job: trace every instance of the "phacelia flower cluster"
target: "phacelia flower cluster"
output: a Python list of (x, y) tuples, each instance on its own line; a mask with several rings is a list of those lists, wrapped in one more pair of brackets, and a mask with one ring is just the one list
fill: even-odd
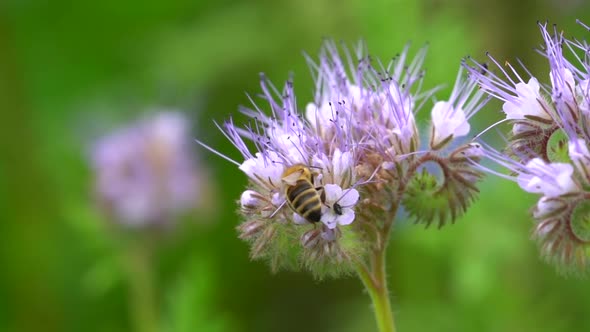
[(161, 112), (145, 118), (130, 126), (119, 129), (111, 134), (100, 139), (95, 143), (91, 152), (91, 159), (95, 174), (95, 193), (100, 204), (109, 216), (118, 222), (131, 228), (152, 227), (167, 227), (179, 215), (196, 206), (200, 199), (202, 177), (190, 150), (192, 140), (189, 129), (189, 123), (186, 117), (176, 112)]
[(413, 219), (428, 226), (435, 221), (440, 226), (462, 214), (477, 192), (476, 183), (483, 174), (472, 167), (481, 155), (480, 145), (464, 140), (470, 131), (469, 120), (485, 103), (482, 92), (477, 89), (475, 83), (466, 79), (461, 69), (449, 99), (433, 104), (431, 125), (421, 133), (416, 122), (416, 112), (433, 97), (434, 91), (422, 91), (424, 48), (413, 59), (409, 59), (407, 48), (387, 66), (374, 66), (363, 45), (351, 50), (327, 40), (317, 61), (307, 58), (315, 83), (315, 100), (305, 102), (299, 109), (291, 79), (279, 90), (261, 76), (262, 97), (267, 107), (253, 103), (254, 107), (240, 110), (251, 119), (248, 125), (240, 128), (231, 119), (220, 129), (242, 154), (244, 162), (234, 161), (210, 148), (214, 152), (236, 164), (248, 176), (249, 184), (240, 199), (240, 211), (245, 220), (238, 228), (241, 238), (251, 243), (251, 257), (268, 259), (272, 267), (307, 268), (318, 276), (331, 275), (351, 271), (354, 265), (367, 263), (367, 253), (384, 250), (395, 217), (401, 205)]
[(524, 190), (541, 196), (533, 211), (535, 221), (534, 236), (539, 242), (543, 256), (566, 271), (583, 271), (589, 267), (590, 247), (590, 157), (588, 146), (590, 139), (590, 48), (586, 42), (566, 39), (556, 28), (550, 30), (546, 24), (539, 24), (544, 43), (539, 51), (549, 62), (549, 77), (545, 82), (526, 71), (530, 78), (522, 77), (510, 63), (504, 68), (494, 58), (490, 58), (500, 71), (501, 75), (494, 74), (481, 64), (469, 69), (473, 77), (485, 92), (503, 102), (502, 110), (512, 127), (507, 153), (500, 153), (490, 148), (486, 155), (511, 171), (514, 176), (509, 176)]

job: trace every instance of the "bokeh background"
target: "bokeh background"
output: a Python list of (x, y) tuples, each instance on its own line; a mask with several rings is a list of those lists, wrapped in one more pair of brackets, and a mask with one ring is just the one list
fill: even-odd
[[(92, 141), (158, 107), (185, 111), (192, 121), (193, 135), (236, 159), (238, 154), (211, 124), (233, 115), (238, 123), (237, 106), (249, 104), (245, 92), (258, 93), (258, 73), (263, 71), (279, 86), (293, 71), (300, 104), (311, 98), (312, 84), (302, 51), (315, 56), (324, 36), (351, 43), (364, 38), (372, 55), (388, 60), (411, 41), (413, 52), (428, 42), (426, 87), (453, 81), (462, 56), (470, 55), (481, 60), (488, 50), (499, 60), (521, 58), (533, 72), (547, 73), (544, 61), (532, 48), (542, 42), (535, 21), (548, 19), (572, 36), (587, 38), (589, 33), (575, 23), (576, 17), (590, 23), (590, 4), (581, 0), (511, 1), (427, 0), (207, 1), (126, 1), (4, 0), (0, 1), (0, 327), (0, 331), (132, 331), (137, 326), (133, 323), (134, 281), (128, 277), (125, 256), (127, 235), (114, 232), (108, 220), (97, 208), (92, 196), (92, 172), (87, 158)], [(480, 200), (456, 224), (437, 231), (401, 222), (394, 232), (389, 251), (389, 273), (397, 324), (400, 331), (590, 331), (590, 287), (587, 280), (563, 277), (539, 258), (535, 244), (529, 240), (532, 223), (527, 211), (536, 198), (522, 192), (512, 183), (489, 178), (482, 184)], [(283, 271), (273, 275), (263, 262), (249, 262), (247, 245), (237, 238), (236, 202), (247, 181), (235, 166), (193, 144), (193, 151), (209, 175), (211, 187), (205, 192), (207, 207), (186, 216), (178, 228), (160, 236), (149, 269), (154, 286), (161, 331), (177, 332), (200, 331), (376, 331), (367, 296), (355, 278), (317, 282), (308, 274)], [(477, 116), (482, 125), (500, 117), (494, 104)], [(444, 99), (449, 88), (436, 95)]]

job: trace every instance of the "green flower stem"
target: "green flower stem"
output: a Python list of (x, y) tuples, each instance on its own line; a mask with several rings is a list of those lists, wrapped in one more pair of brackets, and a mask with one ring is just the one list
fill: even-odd
[(152, 251), (148, 243), (143, 239), (133, 239), (128, 248), (126, 258), (130, 296), (129, 304), (132, 321), (136, 332), (159, 332), (158, 323), (159, 323), (154, 284), (152, 261)]
[(373, 261), (372, 271), (369, 271), (365, 264), (357, 264), (357, 271), (359, 276), (366, 288), (372, 301), (375, 317), (379, 332), (395, 332), (394, 318), (391, 307), (387, 285), (385, 269), (385, 250), (377, 250), (373, 252), (372, 262)]

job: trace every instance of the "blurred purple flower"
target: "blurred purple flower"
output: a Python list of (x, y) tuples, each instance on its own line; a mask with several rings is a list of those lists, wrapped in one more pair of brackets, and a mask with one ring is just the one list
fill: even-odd
[(189, 131), (189, 123), (186, 117), (180, 113), (172, 112), (161, 112), (145, 118), (130, 126), (116, 130), (111, 134), (100, 139), (93, 146), (91, 159), (95, 174), (95, 191), (101, 203), (118, 222), (131, 227), (140, 227), (157, 225), (164, 226), (170, 223), (174, 218), (195, 206), (201, 194), (199, 187), (201, 176), (189, 148), (192, 140)]

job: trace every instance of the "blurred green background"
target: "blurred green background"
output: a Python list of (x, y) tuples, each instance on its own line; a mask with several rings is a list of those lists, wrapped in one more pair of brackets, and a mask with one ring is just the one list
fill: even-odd
[[(427, 0), (369, 1), (364, 0), (278, 1), (129, 1), (1, 0), (0, 5), (0, 240), (0, 331), (129, 331), (134, 328), (130, 314), (133, 289), (125, 273), (123, 236), (112, 233), (92, 202), (92, 174), (88, 165), (88, 149), (93, 139), (155, 107), (185, 110), (194, 121), (194, 135), (236, 159), (238, 154), (211, 124), (236, 114), (238, 105), (249, 104), (245, 92), (258, 93), (258, 73), (264, 71), (278, 86), (294, 71), (300, 107), (311, 97), (312, 83), (301, 51), (316, 55), (324, 36), (352, 43), (363, 37), (372, 55), (388, 60), (412, 40), (413, 51), (428, 42), (426, 87), (454, 80), (460, 59), (467, 54), (483, 60), (485, 50), (501, 60), (520, 58), (533, 70), (547, 71), (542, 58), (531, 49), (541, 41), (535, 21), (547, 19), (571, 35), (585, 38), (589, 34), (574, 22), (577, 17), (590, 23), (590, 6), (583, 1), (511, 1)], [(529, 238), (532, 222), (527, 213), (535, 198), (520, 191), (515, 184), (490, 178), (482, 186), (480, 199), (457, 224), (436, 230), (401, 223), (394, 232), (389, 254), (389, 274), (398, 331), (590, 331), (590, 289), (586, 280), (562, 277), (540, 260), (535, 245)], [(274, 276), (263, 262), (249, 262), (247, 244), (237, 239), (235, 204), (247, 180), (234, 166), (194, 145), (194, 150), (210, 173), (214, 190), (207, 193), (211, 212), (189, 215), (180, 230), (162, 237), (152, 261), (158, 306), (163, 331), (376, 331), (368, 298), (356, 278), (318, 282), (305, 273), (280, 272)], [(500, 117), (493, 105), (477, 116), (482, 125)], [(449, 88), (436, 95), (443, 99)]]

